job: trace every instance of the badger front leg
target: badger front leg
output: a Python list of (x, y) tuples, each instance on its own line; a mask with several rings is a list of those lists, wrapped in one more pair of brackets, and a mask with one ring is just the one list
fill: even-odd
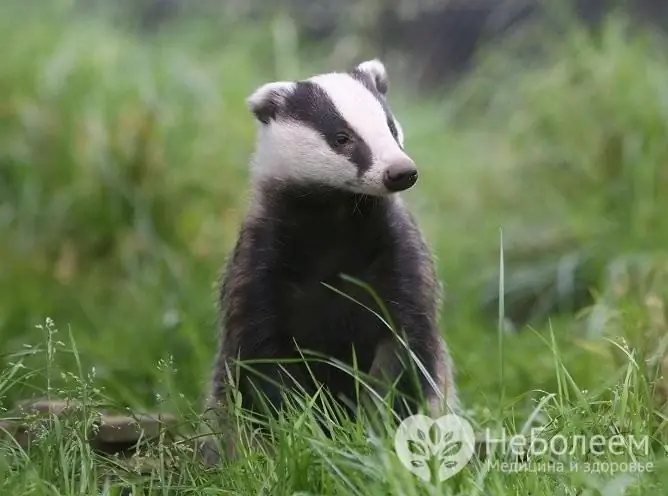
[[(242, 426), (235, 411), (235, 405), (257, 413), (267, 406), (272, 410), (278, 411), (283, 407), (282, 389), (303, 382), (302, 378), (295, 364), (281, 364), (278, 360), (288, 358), (293, 354), (289, 344), (279, 331), (279, 313), (278, 308), (280, 293), (267, 273), (252, 267), (250, 256), (254, 250), (247, 244), (251, 238), (243, 229), (238, 244), (228, 264), (220, 291), (222, 334), (214, 365), (213, 375), (205, 407), (207, 411), (206, 418), (211, 425), (206, 428), (210, 436), (204, 441), (203, 452), (205, 463), (209, 465), (219, 462), (221, 454), (216, 446), (220, 440), (227, 458), (236, 458)], [(263, 360), (261, 364), (247, 363), (252, 360)], [(211, 431), (220, 432), (216, 437)], [(235, 400), (234, 394), (242, 401)]]
[[(235, 415), (233, 406), (235, 401), (232, 394), (239, 392), (240, 406), (253, 414), (263, 414), (272, 415), (283, 408), (283, 392), (307, 387), (302, 373), (294, 363), (281, 363), (281, 359), (288, 357), (292, 354), (283, 343), (279, 342), (276, 330), (266, 326), (252, 329), (245, 329), (241, 334), (237, 356), (233, 359), (229, 357), (224, 344), (221, 348), (216, 364), (214, 378), (209, 399), (207, 403), (208, 419), (216, 428), (228, 459), (233, 459), (237, 456), (238, 444), (246, 423), (239, 420)], [(210, 465), (218, 463), (221, 459), (216, 440), (210, 436), (204, 441), (203, 450), (205, 464)], [(259, 446), (257, 438), (252, 445)], [(256, 360), (261, 363), (247, 363)], [(264, 336), (259, 341), (256, 336)], [(271, 321), (264, 321), (267, 326)]]
[(394, 413), (402, 419), (418, 412), (421, 405), (425, 405), (429, 414), (434, 417), (441, 415), (448, 411), (455, 412), (460, 408), (458, 394), (454, 380), (454, 370), (451, 358), (445, 341), (439, 335), (427, 335), (412, 339), (404, 337), (401, 341), (394, 335), (378, 345), (369, 374), (375, 383), (374, 391), (381, 396), (385, 396), (394, 385), (395, 397), (392, 407)]
[(227, 362), (226, 358), (222, 353), (225, 348), (221, 347), (216, 358), (210, 389), (204, 407), (203, 424), (199, 429), (204, 436), (200, 441), (200, 453), (206, 466), (217, 465), (223, 456), (228, 459), (234, 459), (237, 454), (237, 447), (240, 435), (234, 412), (235, 400), (233, 396), (234, 386), (233, 376)]

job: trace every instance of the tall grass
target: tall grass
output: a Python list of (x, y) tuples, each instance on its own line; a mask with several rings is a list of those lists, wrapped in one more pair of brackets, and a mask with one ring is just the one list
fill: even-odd
[[(504, 473), (494, 466), (473, 462), (455, 477), (435, 486), (421, 482), (399, 464), (390, 439), (372, 437), (361, 426), (343, 423), (333, 438), (324, 437), (316, 421), (319, 406), (299, 404), (275, 425), (277, 451), (273, 455), (257, 452), (230, 466), (206, 472), (195, 460), (188, 444), (159, 445), (151, 456), (162, 462), (147, 482), (159, 492), (308, 494), (596, 494), (595, 488), (629, 483), (641, 495), (665, 488), (665, 314), (665, 247), (668, 235), (663, 222), (666, 149), (665, 88), (668, 64), (654, 40), (628, 37), (615, 21), (597, 38), (575, 31), (552, 46), (549, 57), (529, 68), (509, 67), (502, 49), (489, 54), (482, 66), (447, 97), (418, 96), (403, 89), (398, 72), (389, 98), (406, 131), (407, 148), (421, 168), (421, 181), (407, 197), (437, 255), (447, 297), (441, 320), (455, 359), (464, 403), (477, 430), (502, 427), (514, 433), (538, 424), (563, 435), (609, 436), (612, 431), (652, 436), (651, 450), (643, 460), (654, 460), (656, 471), (631, 480), (581, 471)], [(215, 281), (246, 205), (247, 162), (255, 129), (243, 101), (257, 84), (276, 77), (270, 31), (241, 26), (215, 30), (212, 23), (176, 25), (146, 37), (97, 20), (26, 14), (0, 17), (5, 44), (12, 48), (0, 61), (0, 405), (6, 408), (21, 398), (46, 394), (134, 408), (168, 410), (194, 422), (215, 348)], [(65, 420), (25, 453), (9, 443), (0, 444), (0, 490), (5, 494), (93, 494), (100, 483), (110, 495), (119, 478), (132, 482), (145, 478), (89, 451), (82, 426), (83, 418)], [(329, 68), (329, 60), (302, 58), (299, 46), (280, 52), (296, 62), (279, 77), (298, 77)], [(499, 227), (503, 233), (503, 283), (499, 292)]]

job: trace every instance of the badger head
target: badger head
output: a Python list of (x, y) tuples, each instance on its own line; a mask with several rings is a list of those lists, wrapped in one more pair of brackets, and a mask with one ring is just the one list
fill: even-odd
[(416, 183), (418, 174), (414, 163), (404, 150), (402, 129), (387, 105), (388, 76), (384, 64), (375, 59), (363, 62), (349, 72), (336, 72), (314, 76), (304, 80), (266, 83), (254, 91), (246, 101), (259, 126), (256, 148), (251, 170), (256, 180), (284, 181), (291, 184), (322, 186), (375, 196), (381, 196), (408, 189)]

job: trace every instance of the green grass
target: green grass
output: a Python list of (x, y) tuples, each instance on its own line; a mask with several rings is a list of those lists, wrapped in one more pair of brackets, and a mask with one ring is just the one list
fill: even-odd
[[(146, 39), (100, 21), (26, 15), (0, 16), (3, 38), (11, 49), (0, 61), (0, 407), (9, 408), (17, 399), (46, 394), (114, 404), (121, 407), (172, 411), (191, 423), (198, 414), (216, 344), (215, 282), (246, 206), (247, 164), (255, 127), (243, 101), (256, 85), (270, 79), (298, 77), (333, 68), (330, 58), (303, 55), (258, 27), (184, 24)], [(550, 57), (529, 67), (510, 64), (503, 50), (494, 51), (458, 89), (444, 96), (416, 94), (404, 73), (394, 72), (391, 102), (405, 129), (407, 148), (421, 168), (421, 181), (407, 196), (437, 256), (447, 295), (441, 319), (458, 368), (458, 383), (475, 429), (502, 428), (514, 434), (531, 425), (548, 426), (548, 435), (648, 435), (650, 451), (638, 459), (653, 462), (655, 470), (636, 479), (626, 494), (659, 494), (667, 487), (665, 345), (666, 252), (668, 202), (665, 198), (668, 124), (668, 62), (654, 39), (624, 36), (621, 23), (611, 23), (597, 39), (574, 31), (549, 49)], [(585, 473), (587, 460), (613, 461), (613, 455), (577, 455), (580, 471), (503, 473), (497, 467), (471, 462), (461, 473), (439, 485), (425, 484), (402, 467), (394, 454), (391, 438), (371, 439), (361, 426), (342, 424), (333, 439), (325, 438), (314, 422), (316, 404), (298, 407), (275, 425), (277, 448), (275, 454), (253, 453), (233, 465), (206, 472), (186, 446), (158, 448), (162, 464), (148, 483), (159, 493), (234, 494), (595, 494), (595, 488), (612, 482), (611, 474)], [(125, 480), (135, 476), (92, 453), (83, 441), (80, 421), (70, 421), (23, 453), (8, 444), (0, 445), (0, 494), (99, 494), (109, 472)], [(500, 228), (503, 233), (502, 309), (518, 328), (516, 332), (498, 332)], [(595, 302), (576, 314), (568, 311), (591, 288)], [(290, 61), (289, 69), (275, 70), (278, 56)], [(527, 301), (536, 316), (525, 325)]]

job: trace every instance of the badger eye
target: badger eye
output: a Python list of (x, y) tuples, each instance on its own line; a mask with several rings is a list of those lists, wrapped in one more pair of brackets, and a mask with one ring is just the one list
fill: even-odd
[(335, 141), (337, 145), (342, 146), (350, 142), (351, 138), (347, 133), (343, 132), (338, 132), (335, 137)]

